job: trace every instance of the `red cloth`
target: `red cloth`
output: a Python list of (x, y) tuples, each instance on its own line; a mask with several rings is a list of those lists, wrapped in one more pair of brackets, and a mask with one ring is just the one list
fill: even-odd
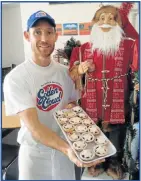
[[(93, 121), (97, 122), (98, 118), (100, 118), (103, 120), (112, 124), (121, 124), (125, 122), (124, 111), (125, 113), (124, 106), (124, 101), (127, 99), (125, 95), (129, 95), (127, 93), (128, 89), (127, 80), (127, 76), (123, 77), (119, 79), (111, 80), (108, 83), (108, 87), (107, 100), (106, 105), (110, 105), (106, 109), (102, 108), (103, 102), (103, 92), (102, 88), (103, 86), (102, 81), (89, 81), (87, 83), (85, 93), (83, 90), (81, 99), (82, 107), (89, 115), (93, 120)], [(137, 59), (133, 60), (135, 50), (135, 46), (134, 46), (136, 42), (130, 39), (131, 40), (125, 40), (121, 42), (120, 49), (116, 54), (114, 57), (110, 56), (105, 57), (105, 69), (103, 70), (108, 70), (109, 72), (110, 73), (105, 73), (105, 77), (106, 79), (115, 77), (116, 76), (122, 74), (128, 73), (130, 66), (133, 67), (137, 67)], [(98, 53), (97, 51), (94, 51), (93, 56), (93, 61), (95, 65), (96, 69), (93, 73), (90, 73), (87, 75), (96, 79), (97, 78), (100, 80), (104, 77), (102, 77), (103, 63), (103, 55)], [(73, 49), (70, 61), (70, 70), (74, 64), (75, 66), (75, 61), (79, 61), (79, 49), (78, 47), (77, 47)], [(86, 60), (87, 58), (87, 50), (91, 48), (91, 45), (88, 43), (84, 43), (80, 48), (81, 48), (82, 58), (82, 62)]]
[(129, 37), (133, 39), (138, 39), (139, 37), (139, 35), (135, 29), (130, 22), (127, 16), (125, 15), (121, 12), (120, 11), (120, 15), (122, 20), (123, 29), (126, 35), (126, 37)]
[(135, 40), (135, 41), (133, 49), (133, 61), (131, 65), (132, 71), (138, 71), (139, 67), (139, 39)]

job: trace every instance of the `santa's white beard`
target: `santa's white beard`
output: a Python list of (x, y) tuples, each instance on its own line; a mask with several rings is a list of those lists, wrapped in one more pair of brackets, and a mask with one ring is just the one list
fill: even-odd
[[(100, 27), (96, 24), (94, 24), (91, 31), (90, 40), (92, 44), (92, 51), (97, 50), (100, 52), (98, 53), (103, 53), (107, 55), (110, 54), (112, 54), (113, 55), (119, 48), (120, 43), (122, 40), (124, 36), (124, 32), (123, 31), (119, 25), (113, 26), (112, 27), (109, 32), (103, 32)], [(103, 27), (107, 27), (108, 29), (109, 25), (103, 25)]]

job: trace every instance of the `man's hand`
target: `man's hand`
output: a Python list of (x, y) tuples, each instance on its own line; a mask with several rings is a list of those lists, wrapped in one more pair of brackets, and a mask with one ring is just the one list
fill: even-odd
[(77, 106), (77, 104), (75, 100), (74, 102), (70, 102), (70, 103), (64, 106), (64, 109), (70, 109), (76, 106)]
[(89, 71), (91, 72), (95, 70), (95, 65), (93, 64), (93, 60), (87, 60), (87, 61), (80, 63), (78, 67), (78, 71), (79, 75), (85, 74), (88, 70)]
[(78, 159), (75, 155), (75, 154), (71, 148), (68, 148), (67, 153), (67, 155), (71, 161), (79, 167), (88, 167), (95, 166), (103, 162), (105, 162), (105, 159), (98, 160), (91, 163), (83, 163), (80, 161)]

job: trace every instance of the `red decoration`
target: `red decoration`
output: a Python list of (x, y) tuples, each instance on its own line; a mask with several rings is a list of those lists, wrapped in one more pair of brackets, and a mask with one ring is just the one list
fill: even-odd
[(134, 3), (130, 2), (123, 2), (121, 5), (120, 9), (119, 7), (119, 12), (121, 17), (122, 23), (122, 27), (127, 37), (129, 37), (133, 39), (138, 39), (139, 37), (139, 35), (133, 26), (130, 22), (128, 18), (128, 15), (130, 11), (133, 6)]
[(134, 4), (133, 2), (124, 2), (121, 4), (120, 11), (120, 12), (127, 16), (128, 16), (128, 15)]

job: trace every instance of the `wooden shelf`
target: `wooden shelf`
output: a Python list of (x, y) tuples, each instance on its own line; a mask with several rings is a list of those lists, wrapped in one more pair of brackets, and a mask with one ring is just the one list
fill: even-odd
[(20, 120), (19, 116), (6, 116), (5, 113), (5, 106), (3, 101), (2, 104), (2, 128), (18, 128), (22, 125), (20, 125)]

